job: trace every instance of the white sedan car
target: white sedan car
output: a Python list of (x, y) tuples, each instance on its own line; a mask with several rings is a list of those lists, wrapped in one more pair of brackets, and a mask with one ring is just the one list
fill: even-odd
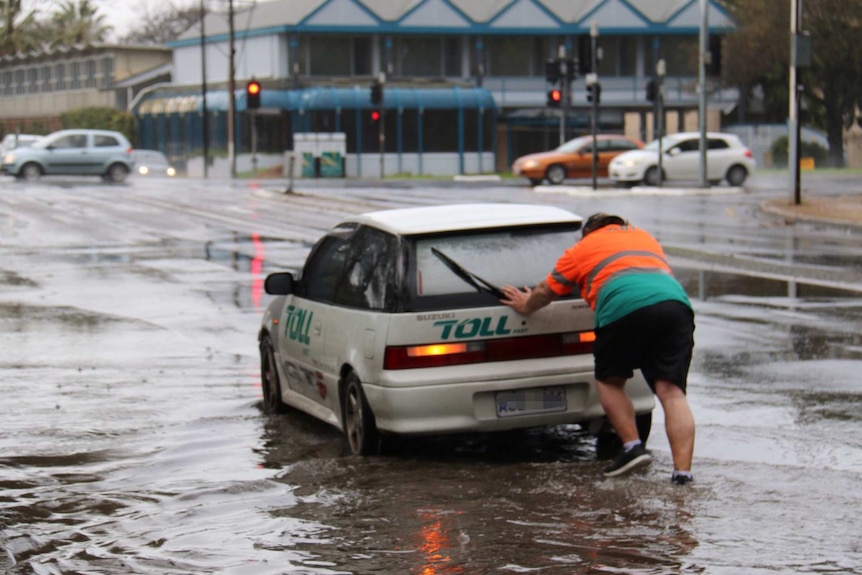
[[(281, 272), (268, 275), (264, 289), (274, 297), (265, 312), (259, 334), (264, 412), (277, 413), (291, 406), (342, 429), (353, 454), (377, 453), (388, 434), (436, 434), (495, 431), (562, 424), (582, 424), (598, 436), (597, 451), (616, 440), (606, 424), (593, 375), (593, 313), (580, 297), (561, 298), (527, 318), (500, 304), (497, 284), (534, 285), (552, 269), (558, 256), (579, 238), (582, 218), (559, 208), (511, 204), (468, 204), (389, 210), (363, 214), (340, 223), (314, 245), (300, 273)], [(654, 399), (640, 372), (626, 387), (634, 403), (643, 440), (649, 435)]]
[[(755, 161), (751, 152), (735, 134), (715, 133), (706, 133), (707, 145), (707, 179), (711, 185), (716, 185), (726, 179), (731, 186), (741, 186), (755, 167)], [(661, 176), (662, 181), (697, 181), (700, 176), (700, 132), (685, 132), (662, 137)], [(616, 182), (629, 185), (640, 183), (652, 186), (659, 184), (659, 140), (655, 140), (642, 149), (623, 153), (613, 159), (609, 166), (609, 177)]]

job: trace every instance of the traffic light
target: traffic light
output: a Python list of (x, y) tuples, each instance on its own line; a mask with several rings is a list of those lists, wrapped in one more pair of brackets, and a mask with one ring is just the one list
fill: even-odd
[(246, 108), (251, 110), (260, 108), (261, 87), (260, 83), (255, 80), (252, 80), (247, 83), (246, 90)]
[(600, 104), (601, 92), (601, 86), (599, 83), (587, 84), (587, 98), (588, 102), (594, 102), (594, 99), (596, 104)]
[(593, 72), (592, 67), (592, 39), (587, 33), (578, 37), (578, 69), (580, 76), (584, 76)]
[(567, 59), (566, 62), (566, 72), (565, 76), (567, 81), (570, 83), (577, 78), (577, 73), (578, 61), (575, 59)]
[(377, 106), (381, 105), (383, 102), (383, 84), (376, 80), (371, 86), (370, 93), (370, 100), (372, 105)]
[(372, 110), (370, 114), (370, 121), (371, 125), (375, 126), (379, 125), (381, 118), (381, 112), (378, 110)]
[(650, 79), (646, 85), (646, 99), (651, 102), (655, 102), (657, 98), (657, 85), (655, 79)]
[(547, 107), (554, 108), (559, 108), (561, 104), (562, 98), (562, 93), (560, 89), (552, 89), (547, 92)]
[(545, 65), (546, 81), (552, 85), (557, 83), (560, 79), (560, 62), (556, 59), (547, 59)]

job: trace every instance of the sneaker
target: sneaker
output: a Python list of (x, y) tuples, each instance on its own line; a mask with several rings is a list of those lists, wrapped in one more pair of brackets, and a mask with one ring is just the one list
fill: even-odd
[(671, 481), (673, 485), (685, 485), (689, 484), (693, 482), (693, 477), (689, 475), (672, 475)]
[(604, 477), (614, 477), (628, 472), (639, 467), (649, 464), (651, 461), (651, 457), (643, 445), (639, 444), (628, 451), (623, 452), (615, 458), (611, 464), (603, 470)]

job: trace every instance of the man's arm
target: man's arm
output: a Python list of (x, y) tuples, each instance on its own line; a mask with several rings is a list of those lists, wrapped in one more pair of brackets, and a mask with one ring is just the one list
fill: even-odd
[(547, 305), (559, 297), (557, 294), (550, 289), (545, 280), (543, 280), (532, 289), (525, 287), (523, 291), (509, 285), (505, 285), (501, 289), (507, 298), (499, 300), (501, 303), (507, 305), (516, 311), (524, 315), (528, 315)]

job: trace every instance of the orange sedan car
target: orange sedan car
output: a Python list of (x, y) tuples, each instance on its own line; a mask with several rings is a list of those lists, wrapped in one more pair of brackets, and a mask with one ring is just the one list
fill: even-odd
[[(511, 167), (514, 174), (526, 177), (534, 185), (539, 185), (545, 178), (553, 185), (561, 184), (566, 178), (592, 178), (593, 136), (583, 136), (571, 140), (552, 151), (530, 154), (517, 158)], [(640, 141), (623, 136), (602, 134), (596, 137), (598, 154), (597, 169), (597, 177), (607, 178), (608, 174), (608, 165), (615, 156), (627, 151), (643, 148), (644, 144)]]

